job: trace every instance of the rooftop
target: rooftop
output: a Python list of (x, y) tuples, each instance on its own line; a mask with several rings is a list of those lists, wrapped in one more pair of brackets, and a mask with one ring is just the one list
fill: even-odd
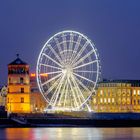
[(99, 83), (127, 83), (136, 84), (140, 84), (140, 80), (130, 80), (126, 79), (128, 80), (124, 79), (119, 79), (115, 80), (103, 79), (104, 80)]
[(16, 59), (12, 62), (7, 65), (29, 65), (27, 63), (23, 61), (19, 58), (19, 54), (17, 54), (17, 59)]

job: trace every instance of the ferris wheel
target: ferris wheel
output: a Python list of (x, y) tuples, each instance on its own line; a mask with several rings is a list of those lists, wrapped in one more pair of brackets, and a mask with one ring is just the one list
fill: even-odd
[(92, 42), (84, 35), (78, 32), (69, 30), (68, 30), (57, 33), (53, 36), (46, 42), (41, 51), (38, 58), (36, 72), (37, 77), (37, 81), (40, 91), (48, 103), (52, 108), (56, 108), (64, 110), (66, 109), (71, 110), (78, 109), (86, 104), (87, 102), (90, 98), (93, 93), (95, 93), (95, 88), (96, 88), (100, 73), (100, 65), (97, 50)]

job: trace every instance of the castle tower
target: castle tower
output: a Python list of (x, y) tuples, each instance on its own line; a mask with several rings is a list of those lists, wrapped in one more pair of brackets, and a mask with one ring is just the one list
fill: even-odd
[(9, 64), (8, 65), (8, 85), (7, 102), (7, 111), (10, 113), (29, 113), (31, 112), (30, 103), (30, 80), (29, 69), (29, 65), (23, 61), (19, 58), (19, 54), (17, 54), (17, 59), (15, 60)]

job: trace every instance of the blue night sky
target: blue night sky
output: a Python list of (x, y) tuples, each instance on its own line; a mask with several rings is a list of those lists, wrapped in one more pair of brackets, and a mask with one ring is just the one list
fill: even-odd
[(21, 58), (22, 59), (31, 65), (31, 72), (35, 72), (36, 62), (40, 51), (45, 42), (53, 35), (58, 32), (63, 30), (70, 29), (75, 30), (81, 32), (86, 35), (95, 43), (99, 53), (102, 65), (102, 77), (106, 78), (117, 79), (140, 79), (140, 12), (140, 0), (1, 0), (0, 3), (0, 84), (6, 83), (7, 79), (7, 64), (14, 60), (16, 58), (16, 54), (19, 53)]

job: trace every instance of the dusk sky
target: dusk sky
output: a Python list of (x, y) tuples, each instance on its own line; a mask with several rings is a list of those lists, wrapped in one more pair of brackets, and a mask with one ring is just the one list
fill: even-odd
[(44, 44), (51, 36), (60, 31), (66, 30), (68, 29), (75, 30), (84, 34), (90, 38), (95, 44), (100, 56), (102, 68), (102, 78), (119, 79), (140, 79), (140, 0), (1, 0), (0, 3), (0, 85), (7, 83), (7, 64), (16, 59), (16, 54), (19, 53), (21, 59), (28, 63), (31, 67), (30, 72), (35, 72), (36, 64), (39, 53)]

